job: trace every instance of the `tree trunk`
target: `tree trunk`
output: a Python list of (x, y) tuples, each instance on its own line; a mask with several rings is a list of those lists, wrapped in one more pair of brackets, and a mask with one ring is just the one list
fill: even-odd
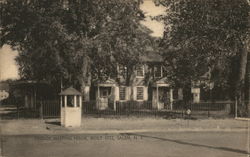
[[(240, 58), (240, 64), (239, 77), (238, 81), (236, 85), (236, 100), (238, 101), (239, 107), (243, 109), (243, 112), (247, 113), (249, 111), (248, 107), (250, 103), (250, 66), (248, 53), (250, 52), (250, 37), (248, 34), (245, 39), (242, 43), (242, 50)], [(241, 102), (243, 101), (241, 100), (245, 100), (245, 94), (247, 94), (248, 94), (248, 99), (248, 103)], [(248, 77), (248, 81), (247, 83), (248, 87), (245, 87), (246, 86), (245, 82), (246, 78), (244, 77)], [(247, 92), (247, 90), (244, 89), (244, 87), (247, 88), (248, 90), (248, 93)], [(250, 5), (250, 1), (248, 1), (249, 7)], [(249, 15), (250, 17), (250, 12)], [(250, 23), (250, 18), (249, 21)], [(246, 73), (247, 71), (247, 75)]]
[[(247, 90), (246, 89), (247, 97), (247, 101), (248, 99), (247, 106), (248, 115), (250, 112), (250, 57), (248, 54), (247, 61), (247, 68), (246, 66), (247, 70), (246, 73), (247, 73), (246, 75), (247, 79), (246, 77), (247, 81), (247, 88), (246, 86)], [(246, 42), (246, 47), (247, 53), (250, 53), (250, 40), (249, 38)]]
[(81, 92), (83, 95), (84, 101), (89, 101), (90, 98), (89, 95), (90, 82), (89, 79), (91, 78), (89, 78), (90, 76), (88, 75), (89, 69), (89, 63), (88, 58), (89, 60), (88, 56), (84, 56), (83, 61), (82, 73), (81, 86)]
[[(245, 107), (244, 98), (245, 100), (244, 96), (245, 90), (244, 91), (245, 84), (245, 80), (247, 64), (248, 53), (247, 48), (247, 44), (242, 42), (242, 47), (240, 57), (239, 72), (238, 79), (236, 85), (236, 100), (238, 104), (239, 108), (239, 109), (243, 109)], [(242, 113), (246, 111), (244, 111), (239, 114), (244, 114)]]

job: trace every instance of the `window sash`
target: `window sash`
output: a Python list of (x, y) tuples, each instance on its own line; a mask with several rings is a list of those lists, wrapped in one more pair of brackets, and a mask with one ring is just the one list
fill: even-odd
[(67, 98), (67, 107), (74, 107), (74, 96), (72, 95), (68, 95)]
[(154, 69), (154, 77), (156, 77), (157, 78), (162, 77), (162, 66), (155, 66)]
[(120, 87), (119, 90), (119, 99), (122, 100), (126, 100), (126, 87)]
[(137, 94), (136, 92), (137, 95), (136, 96), (137, 100), (143, 100), (144, 94), (144, 87), (139, 87), (135, 88), (137, 89)]
[(137, 66), (136, 71), (136, 76), (139, 77), (144, 77), (144, 67), (142, 64), (141, 66)]
[(173, 99), (177, 100), (179, 96), (178, 89), (174, 89), (173, 92)]
[(118, 75), (123, 77), (126, 78), (127, 74), (127, 67), (125, 66), (119, 65), (118, 68)]

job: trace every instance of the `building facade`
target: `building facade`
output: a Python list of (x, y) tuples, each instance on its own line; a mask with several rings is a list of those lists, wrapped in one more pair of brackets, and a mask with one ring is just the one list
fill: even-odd
[(113, 78), (110, 78), (105, 81), (100, 81), (98, 80), (93, 83), (91, 87), (86, 87), (86, 91), (91, 95), (86, 97), (90, 98), (84, 101), (95, 101), (95, 105), (94, 108), (100, 110), (117, 110), (123, 108), (129, 104), (131, 108), (162, 110), (166, 109), (170, 111), (173, 107), (173, 101), (182, 99), (182, 89), (173, 89), (172, 83), (168, 81), (163, 65), (163, 61), (161, 56), (153, 52), (147, 56), (143, 56), (141, 64), (139, 64), (132, 70), (132, 74), (128, 75), (128, 68), (125, 66), (117, 65), (117, 77)]

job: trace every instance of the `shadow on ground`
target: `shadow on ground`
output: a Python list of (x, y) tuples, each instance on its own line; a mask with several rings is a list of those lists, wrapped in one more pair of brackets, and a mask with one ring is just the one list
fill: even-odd
[(21, 119), (26, 119), (39, 118), (39, 111), (34, 109), (29, 109), (21, 108), (21, 107), (17, 109), (17, 107), (13, 105), (5, 105), (0, 107), (0, 119), (4, 120)]
[(61, 125), (60, 121), (55, 121), (57, 120), (53, 121), (45, 121), (46, 124), (54, 125), (59, 126)]
[(159, 139), (157, 140), (172, 142), (179, 144), (192, 146), (199, 147), (207, 148), (212, 149), (227, 151), (231, 152), (240, 153), (246, 155), (250, 155), (247, 151), (238, 149), (231, 148), (225, 147), (219, 147), (207, 145), (199, 144), (188, 142), (186, 142), (178, 140), (164, 138), (152, 136), (144, 135), (133, 133), (125, 133), (128, 135), (134, 135), (143, 137), (148, 138)]

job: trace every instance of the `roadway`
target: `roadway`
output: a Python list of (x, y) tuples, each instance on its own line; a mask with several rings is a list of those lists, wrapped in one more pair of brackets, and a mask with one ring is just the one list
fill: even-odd
[(1, 136), (1, 145), (0, 156), (3, 157), (197, 157), (248, 157), (249, 145), (249, 136), (246, 129), (246, 131), (229, 132), (165, 132), (118, 134), (73, 134), (51, 135), (29, 135)]

